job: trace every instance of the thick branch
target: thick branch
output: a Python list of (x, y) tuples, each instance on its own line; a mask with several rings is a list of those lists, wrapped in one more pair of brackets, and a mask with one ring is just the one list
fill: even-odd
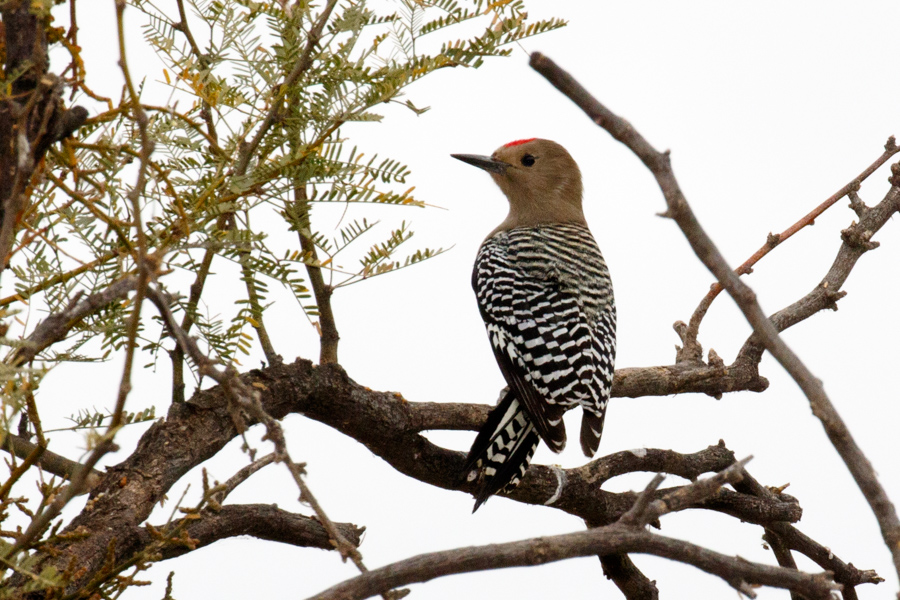
[[(471, 492), (471, 485), (461, 477), (465, 454), (436, 446), (418, 432), (454, 421), (459, 429), (476, 429), (484, 423), (485, 406), (463, 411), (464, 405), (450, 405), (447, 410), (455, 419), (437, 415), (438, 405), (407, 402), (396, 394), (371, 390), (352, 381), (337, 364), (317, 367), (306, 360), (287, 365), (276, 365), (240, 376), (235, 382), (240, 388), (257, 390), (266, 413), (279, 420), (289, 413), (302, 413), (356, 439), (405, 475), (442, 488)], [(218, 453), (238, 432), (228, 406), (226, 385), (198, 392), (189, 402), (172, 405), (166, 419), (155, 423), (143, 436), (136, 451), (121, 464), (111, 468), (92, 492), (91, 509), (75, 517), (65, 531), (83, 530), (91, 535), (65, 541), (56, 547), (57, 555), (44, 561), (62, 569), (74, 558), (83, 568), (85, 578), (102, 567), (110, 543), (114, 540), (117, 554), (124, 556), (141, 543), (137, 532), (156, 504), (186, 472)], [(659, 449), (617, 453), (565, 473), (565, 482), (553, 506), (601, 526), (615, 521), (632, 506), (634, 493), (617, 494), (598, 489), (602, 482), (621, 473), (640, 471), (663, 471), (692, 479), (705, 472), (722, 470), (734, 462), (733, 454), (721, 444), (688, 456)], [(800, 507), (786, 496), (774, 502), (723, 489), (698, 505), (756, 523), (800, 519)], [(543, 505), (560, 487), (557, 470), (533, 464), (522, 483), (509, 497), (522, 502)], [(149, 289), (150, 299), (158, 300), (154, 287)], [(672, 490), (659, 490), (660, 497)]]
[(727, 367), (700, 365), (688, 362), (681, 362), (674, 365), (652, 367), (616, 369), (612, 395), (618, 397), (663, 396), (686, 393), (702, 393), (714, 396), (719, 396), (724, 393), (740, 391), (763, 392), (768, 386), (768, 380), (758, 375), (757, 364), (738, 362)]
[(26, 0), (9, 0), (0, 4), (2, 23), (4, 66), (4, 80), (10, 83), (11, 93), (0, 99), (0, 273), (7, 267), (19, 224), (18, 220), (28, 201), (28, 186), (45, 153), (52, 143), (68, 136), (83, 123), (87, 115), (83, 108), (76, 107), (70, 111), (65, 110), (61, 98), (62, 87), (58, 79), (48, 73), (46, 23), (47, 15), (42, 7)]
[[(635, 153), (656, 178), (667, 204), (666, 215), (677, 222), (695, 253), (733, 298), (753, 328), (761, 343), (793, 378), (807, 397), (814, 413), (820, 420), (831, 442), (841, 456), (869, 504), (879, 523), (884, 541), (892, 553), (895, 569), (900, 576), (900, 523), (895, 508), (878, 479), (873, 467), (857, 444), (825, 392), (821, 380), (815, 377), (778, 335), (778, 330), (761, 309), (753, 292), (730, 267), (699, 223), (687, 202), (672, 171), (668, 153), (659, 153), (628, 122), (614, 114), (589, 94), (578, 82), (549, 59), (535, 52), (531, 58), (531, 65), (577, 105), (595, 122)], [(900, 191), (892, 187), (893, 205), (900, 201)]]

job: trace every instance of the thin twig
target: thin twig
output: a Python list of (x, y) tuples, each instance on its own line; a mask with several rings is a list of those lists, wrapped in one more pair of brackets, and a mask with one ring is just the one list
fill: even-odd
[[(11, 469), (11, 473), (7, 479), (0, 487), (0, 502), (5, 502), (13, 486), (25, 473), (32, 466), (38, 463), (45, 449), (43, 447), (33, 444), (29, 444), (29, 446), (17, 445), (15, 441), (22, 439), (12, 434), (7, 434), (2, 447), (13, 455), (23, 459), (23, 462)], [(16, 462), (13, 460), (12, 465)]]
[[(676, 221), (695, 253), (733, 298), (753, 328), (761, 343), (793, 378), (807, 397), (814, 413), (820, 420), (829, 438), (847, 466), (878, 520), (884, 540), (892, 554), (895, 569), (900, 576), (900, 522), (896, 510), (879, 481), (872, 465), (857, 444), (825, 392), (821, 383), (786, 345), (759, 305), (754, 294), (730, 267), (698, 222), (686, 200), (672, 171), (668, 153), (659, 153), (626, 121), (613, 113), (595, 99), (570, 75), (540, 53), (533, 53), (530, 62), (531, 66), (586, 112), (591, 119), (634, 152), (657, 179), (668, 207), (665, 215)], [(893, 187), (891, 191), (900, 197), (900, 191)]]
[[(890, 188), (883, 199), (877, 204), (871, 207), (856, 205), (859, 219), (841, 232), (842, 241), (831, 267), (819, 283), (804, 297), (770, 316), (770, 320), (778, 331), (782, 331), (827, 308), (836, 309), (836, 302), (847, 293), (841, 290), (859, 259), (870, 250), (876, 248), (878, 243), (871, 240), (872, 236), (882, 228), (900, 209), (900, 195), (895, 187)], [(751, 363), (758, 363), (764, 350), (755, 333), (746, 340), (737, 357), (734, 364)], [(892, 171), (898, 171), (898, 164), (893, 164)]]
[(136, 289), (138, 282), (138, 278), (132, 275), (127, 275), (102, 291), (82, 299), (80, 295), (76, 295), (65, 310), (51, 315), (44, 319), (10, 356), (5, 362), (12, 366), (21, 366), (33, 360), (39, 353), (53, 344), (63, 340), (73, 328), (85, 318), (111, 302), (125, 297), (128, 293)]
[(251, 315), (251, 325), (255, 331), (268, 364), (278, 364), (283, 361), (282, 356), (278, 354), (273, 345), (267, 329), (263, 315), (263, 309), (257, 288), (253, 270), (247, 260), (250, 256), (250, 250), (241, 250), (238, 254), (241, 271), (248, 297), (248, 304)]
[(221, 505), (227, 497), (237, 487), (252, 475), (266, 466), (278, 460), (278, 453), (271, 453), (263, 457), (255, 460), (238, 471), (224, 483), (220, 484), (209, 490), (208, 495), (217, 505)]
[(16, 538), (15, 542), (3, 557), (3, 561), (9, 561), (12, 557), (25, 548), (39, 535), (73, 498), (84, 493), (90, 484), (90, 478), (95, 472), (95, 466), (104, 455), (115, 448), (114, 444), (105, 436), (91, 453), (86, 461), (76, 468), (71, 477), (70, 485), (63, 489), (44, 510), (35, 515), (24, 532)]
[(277, 120), (283, 98), (291, 87), (313, 64), (312, 53), (318, 45), (325, 26), (330, 16), (337, 4), (337, 0), (329, 0), (315, 24), (307, 36), (307, 43), (303, 52), (298, 59), (294, 67), (281, 84), (276, 88), (274, 96), (269, 102), (270, 108), (263, 122), (250, 142), (242, 146), (237, 164), (235, 168), (235, 175), (239, 177), (245, 174), (250, 163), (251, 158), (267, 133)]
[(294, 193), (294, 206), (297, 229), (307, 273), (316, 301), (319, 317), (320, 349), (320, 364), (337, 363), (338, 359), (337, 349), (340, 337), (337, 328), (331, 302), (333, 288), (325, 283), (319, 261), (315, 244), (312, 238), (309, 205), (305, 185), (301, 182), (295, 182)]
[[(860, 185), (879, 168), (900, 151), (900, 147), (896, 143), (895, 139), (892, 135), (886, 142), (883, 154), (856, 177), (795, 223), (779, 234), (769, 234), (767, 242), (743, 263), (734, 270), (737, 275), (751, 274), (753, 266), (767, 254), (805, 227), (812, 225), (819, 216), (845, 196), (855, 197)], [(712, 303), (723, 289), (720, 283), (716, 281), (694, 311), (683, 336), (684, 351), (688, 354), (687, 359), (698, 359), (702, 356), (697, 337), (701, 322)]]
[[(24, 459), (34, 453), (40, 451), (35, 462), (42, 470), (65, 479), (69, 479), (84, 466), (76, 461), (72, 460), (48, 450), (40, 444), (36, 444), (11, 433), (6, 436), (2, 449)], [(87, 476), (84, 488), (79, 493), (85, 493), (94, 487), (102, 475), (100, 471), (92, 470)], [(0, 491), (0, 498), (4, 497)]]
[(130, 74), (126, 55), (124, 21), (125, 0), (115, 0), (119, 53), (119, 64), (125, 80), (134, 119), (137, 124), (141, 143), (140, 160), (136, 182), (128, 195), (137, 242), (137, 251), (136, 262), (138, 269), (138, 282), (133, 303), (132, 313), (126, 325), (125, 363), (116, 403), (105, 437), (106, 444), (111, 444), (112, 437), (122, 424), (125, 410), (125, 402), (131, 390), (131, 376), (137, 343), (137, 335), (140, 323), (140, 314), (151, 273), (151, 268), (148, 262), (148, 244), (142, 221), (140, 199), (147, 182), (147, 171), (154, 146), (148, 134), (148, 119), (141, 106), (139, 97)]
[(7, 306), (17, 301), (26, 302), (32, 296), (57, 285), (62, 284), (81, 274), (92, 270), (96, 267), (106, 263), (116, 258), (122, 254), (119, 250), (116, 250), (105, 253), (94, 260), (69, 271), (55, 275), (29, 288), (0, 299), (0, 308)]
[[(194, 38), (190, 29), (186, 12), (183, 0), (177, 0), (180, 23), (173, 23), (173, 28), (182, 32), (187, 39), (191, 50), (202, 70), (208, 69), (209, 65), (209, 60), (207, 56), (202, 53)], [(208, 130), (207, 138), (210, 143), (210, 147), (219, 154), (223, 154), (218, 146), (217, 130), (213, 121), (209, 103), (206, 99), (202, 99), (202, 107), (200, 113), (206, 123)]]
[[(200, 266), (195, 275), (194, 281), (190, 287), (190, 294), (184, 310), (184, 316), (181, 323), (181, 328), (187, 335), (195, 322), (195, 317), (201, 296), (215, 255), (214, 247), (206, 247)], [(173, 365), (173, 375), (172, 398), (173, 402), (180, 403), (185, 401), (184, 362), (185, 354), (181, 344), (177, 344), (170, 354)]]
[(657, 473), (651, 480), (637, 499), (631, 509), (621, 516), (618, 523), (639, 528), (647, 524), (651, 519), (643, 519), (646, 513), (649, 505), (653, 499), (653, 494), (665, 479), (665, 474)]
[(638, 498), (633, 507), (620, 518), (619, 522), (629, 526), (641, 528), (668, 513), (682, 510), (712, 496), (725, 484), (739, 482), (743, 476), (744, 467), (753, 457), (747, 457), (710, 477), (699, 480), (692, 484), (678, 489), (667, 494), (662, 498), (653, 501), (653, 494), (665, 477), (658, 473)]

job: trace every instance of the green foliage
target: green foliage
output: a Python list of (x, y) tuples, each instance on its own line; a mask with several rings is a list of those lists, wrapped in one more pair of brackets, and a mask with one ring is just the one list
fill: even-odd
[[(391, 103), (423, 116), (428, 110), (404, 96), (410, 84), (441, 69), (480, 66), (486, 58), (509, 55), (512, 42), (563, 26), (560, 20), (529, 22), (521, 0), (394, 0), (395, 12), (376, 11), (364, 0), (341, 0), (328, 18), (320, 23), (327, 0), (316, 4), (243, 0), (185, 0), (186, 23), (170, 0), (128, 0), (130, 16), (143, 22), (143, 40), (161, 61), (143, 81), (134, 81), (136, 100), (126, 90), (99, 88), (85, 80), (86, 72), (106, 86), (112, 78), (82, 61), (80, 45), (118, 55), (115, 35), (73, 38), (61, 28), (47, 29), (71, 56), (70, 83), (86, 94), (75, 101), (90, 106), (91, 117), (76, 137), (50, 149), (22, 213), (0, 304), (0, 344), (13, 349), (26, 343), (38, 324), (138, 272), (138, 248), (145, 247), (154, 285), (174, 298), (171, 308), (182, 329), (199, 340), (202, 351), (223, 364), (236, 364), (258, 344), (266, 348), (264, 317), (276, 298), (294, 298), (297, 313), (311, 321), (310, 336), (318, 335), (333, 291), (411, 266), (442, 253), (442, 248), (406, 248), (413, 235), (408, 219), (383, 224), (369, 215), (386, 207), (425, 208), (402, 157), (384, 157), (350, 142), (357, 127), (386, 121), (380, 109)], [(64, 339), (53, 339), (30, 366), (15, 363), (10, 352), (1, 369), (0, 443), (13, 431), (43, 444), (45, 431), (88, 430), (88, 448), (103, 448), (119, 426), (155, 420), (155, 408), (135, 412), (80, 409), (63, 429), (39, 419), (41, 379), (58, 363), (101, 361), (136, 351), (138, 363), (153, 368), (171, 356), (173, 401), (183, 399), (185, 363), (198, 383), (201, 371), (177, 346), (148, 302), (134, 334), (129, 328), (135, 300), (132, 294), (98, 304), (90, 315), (62, 326)], [(58, 597), (71, 575), (40, 569), (31, 557), (34, 548), (54, 544), (57, 526), (47, 521), (14, 552), (0, 539), (5, 566), (30, 581), (14, 593), (42, 590)], [(32, 520), (50, 505), (63, 483), (40, 481), (41, 500), (37, 510), (9, 494), (29, 469), (16, 459), (8, 463), (10, 478), (0, 484), (0, 523), (15, 509)], [(163, 537), (130, 564), (114, 566), (88, 592), (115, 598), (135, 580), (114, 577), (126, 568), (143, 571), (168, 539)], [(142, 104), (153, 153), (144, 156), (135, 100)], [(343, 210), (339, 228), (326, 237), (321, 216)], [(130, 51), (142, 41), (126, 33), (126, 44)], [(7, 90), (17, 73), (0, 76)], [(77, 10), (65, 5), (57, 18)], [(458, 30), (475, 33), (455, 40)]]
[[(148, 132), (154, 146), (139, 199), (149, 253), (161, 259), (161, 282), (177, 300), (173, 310), (191, 335), (196, 335), (211, 356), (228, 364), (251, 350), (268, 305), (287, 292), (314, 325), (320, 313), (306, 269), (321, 268), (327, 287), (336, 289), (409, 266), (440, 254), (443, 249), (421, 248), (399, 254), (413, 234), (406, 219), (397, 226), (352, 215), (354, 205), (424, 207), (426, 203), (415, 195), (409, 168), (396, 157), (381, 157), (348, 142), (347, 128), (384, 121), (377, 108), (391, 102), (420, 114), (427, 112), (403, 96), (410, 84), (443, 68), (480, 66), (485, 58), (509, 55), (511, 42), (562, 26), (561, 20), (528, 22), (522, 1), (472, 2), (402, 0), (392, 3), (394, 13), (375, 10), (365, 1), (339, 1), (314, 45), (309, 40), (324, 7), (243, 0), (190, 0), (186, 28), (172, 4), (133, 0), (131, 6), (144, 16), (143, 38), (163, 63), (138, 89), (149, 117)], [(111, 101), (79, 131), (79, 138), (48, 155), (49, 177), (35, 189), (11, 265), (16, 295), (0, 300), (0, 307), (32, 304), (43, 314), (62, 311), (76, 295), (97, 293), (135, 269), (137, 238), (129, 196), (134, 190), (142, 143), (126, 91), (118, 105)], [(38, 358), (48, 365), (63, 361), (103, 360), (124, 348), (131, 304), (126, 301), (111, 303), (73, 327), (63, 347), (44, 351)], [(137, 345), (150, 356), (149, 367), (174, 348), (158, 324), (141, 322)], [(342, 224), (330, 238), (317, 231), (313, 205), (344, 205)], [(228, 297), (209, 298), (209, 286), (222, 286), (219, 270), (238, 269), (243, 288), (228, 285)], [(454, 40), (452, 30), (465, 26), (476, 35)], [(313, 248), (302, 249), (302, 239), (311, 240)], [(168, 98), (155, 105), (150, 97)]]
[[(112, 414), (95, 410), (89, 410), (83, 409), (67, 418), (73, 424), (68, 427), (57, 430), (51, 429), (45, 431), (45, 433), (50, 433), (54, 431), (70, 431), (86, 429), (99, 429), (107, 425), (112, 418)], [(125, 425), (149, 422), (156, 420), (155, 408), (151, 407), (142, 411), (136, 412), (125, 412), (123, 415), (123, 424)]]

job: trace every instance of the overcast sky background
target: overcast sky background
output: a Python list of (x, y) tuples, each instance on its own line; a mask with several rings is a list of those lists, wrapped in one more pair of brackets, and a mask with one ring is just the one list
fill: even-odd
[[(433, 107), (423, 117), (387, 106), (385, 122), (346, 129), (362, 148), (409, 163), (417, 197), (447, 210), (388, 207), (371, 214), (390, 224), (412, 219), (416, 246), (454, 246), (450, 252), (423, 265), (342, 290), (334, 297), (342, 364), (353, 379), (373, 389), (398, 391), (411, 401), (493, 403), (502, 385), (468, 281), (479, 242), (506, 214), (506, 201), (486, 174), (450, 158), (449, 153), (488, 153), (512, 139), (543, 136), (567, 146), (584, 173), (586, 216), (612, 271), (619, 314), (619, 368), (673, 364), (677, 339), (672, 322), (687, 320), (712, 281), (673, 222), (657, 217), (665, 202), (647, 169), (527, 66), (527, 52), (540, 50), (562, 65), (602, 102), (632, 123), (657, 149), (671, 149), (674, 170), (695, 213), (734, 267), (744, 261), (773, 232), (780, 232), (848, 182), (880, 155), (887, 136), (900, 133), (900, 80), (896, 75), (896, 42), (900, 3), (758, 2), (752, 5), (716, 2), (556, 2), (528, 1), (533, 17), (563, 16), (570, 26), (522, 43), (510, 58), (490, 60), (481, 70), (445, 70), (410, 87), (407, 96), (415, 105)], [(795, 384), (767, 355), (760, 370), (772, 383), (764, 394), (618, 399), (611, 402), (600, 453), (647, 447), (694, 452), (723, 439), (738, 456), (755, 455), (748, 469), (765, 485), (786, 484), (805, 510), (798, 528), (860, 568), (875, 568), (887, 583), (857, 588), (863, 599), (894, 597), (898, 584), (875, 519)], [(558, 511), (494, 498), (472, 516), (469, 495), (437, 489), (401, 476), (362, 446), (319, 424), (294, 415), (284, 421), (293, 458), (308, 463), (308, 483), (331, 518), (368, 527), (361, 551), (370, 569), (423, 552), (583, 530), (583, 522)], [(897, 222), (889, 222), (876, 237), (883, 247), (862, 257), (846, 285), (839, 311), (821, 313), (785, 333), (788, 342), (819, 378), (896, 502), (900, 497), (897, 449), (900, 319), (896, 308), (900, 254)], [(357, 573), (334, 554), (242, 538), (229, 540), (154, 567), (146, 576), (154, 585), (127, 592), (132, 599), (162, 598), (167, 573), (173, 569), (176, 598), (233, 597), (305, 598)], [(537, 567), (449, 577), (413, 587), (412, 599), (620, 597), (593, 557)], [(746, 280), (770, 314), (812, 290), (829, 268), (840, 245), (840, 231), (856, 218), (843, 201), (764, 260)], [(689, 512), (664, 517), (662, 532), (723, 552), (775, 564), (761, 542), (762, 529), (718, 514)], [(61, 419), (81, 406), (113, 406), (120, 372), (118, 361), (107, 365), (62, 367), (46, 378), (41, 400)], [(117, 98), (121, 79), (115, 65), (112, 2), (81, 5), (81, 39), (93, 89)], [(652, 557), (633, 557), (666, 598), (734, 597), (728, 584), (689, 567)], [(287, 359), (318, 356), (315, 333), (286, 297), (265, 314), (276, 349)], [(702, 325), (700, 341), (730, 363), (751, 330), (728, 297), (719, 298)], [(273, 465), (236, 489), (229, 502), (267, 502), (308, 515), (285, 469)], [(167, 410), (170, 372), (162, 360), (158, 369), (138, 372), (129, 410)], [(162, 80), (161, 66), (136, 33), (127, 40), (132, 71), (151, 82)], [(204, 466), (223, 481), (247, 461), (236, 442)], [(542, 446), (534, 462), (572, 467), (585, 463), (576, 442), (558, 457)], [(863, 185), (862, 199), (874, 205), (888, 190), (884, 168)], [(466, 451), (475, 433), (433, 432), (430, 440)], [(653, 474), (639, 474), (610, 481), (604, 490), (641, 489)], [(124, 460), (145, 425), (126, 429), (122, 449), (109, 463)], [(185, 505), (194, 503), (200, 492), (199, 470), (184, 479), (193, 486)], [(243, 285), (222, 267), (215, 285)], [(150, 522), (163, 523), (173, 508), (168, 503)], [(57, 435), (52, 441), (77, 446), (81, 438)], [(788, 598), (787, 592), (762, 591), (760, 598)], [(80, 370), (84, 388), (73, 389), (71, 376)], [(572, 412), (568, 428), (576, 433), (581, 414)], [(259, 365), (257, 350), (246, 366)], [(814, 566), (798, 556), (801, 569)], [(664, 485), (683, 483), (671, 476)]]

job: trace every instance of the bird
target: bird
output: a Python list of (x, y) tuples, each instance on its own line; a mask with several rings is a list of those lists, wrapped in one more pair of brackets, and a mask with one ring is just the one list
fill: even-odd
[(452, 157), (488, 172), (509, 201), (509, 214), (485, 239), (478, 250), (472, 274), (472, 286), (496, 361), (507, 384), (469, 451), (462, 477), (475, 484), (473, 513), (491, 496), (501, 491), (511, 492), (523, 478), (541, 439), (557, 454), (565, 448), (566, 433), (562, 414), (580, 405), (583, 413), (579, 442), (586, 457), (593, 457), (599, 446), (613, 379), (616, 348), (616, 310), (609, 270), (584, 217), (582, 177), (577, 164), (561, 144), (545, 139), (532, 138), (513, 141), (498, 148), (491, 156), (451, 153)]

